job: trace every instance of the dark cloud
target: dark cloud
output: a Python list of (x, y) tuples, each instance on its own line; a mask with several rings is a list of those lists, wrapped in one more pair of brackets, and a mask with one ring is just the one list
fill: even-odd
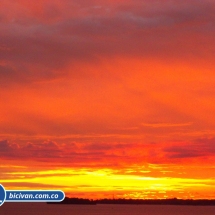
[(24, 158), (31, 159), (37, 158), (35, 159), (43, 158), (47, 158), (51, 159), (52, 158), (59, 157), (61, 152), (56, 143), (52, 142), (45, 142), (41, 144), (25, 143), (27, 144), (21, 145), (14, 143), (10, 143), (9, 141), (5, 140), (1, 141), (0, 142), (0, 156), (4, 158), (13, 159), (20, 159)]
[(194, 149), (190, 149), (187, 147), (181, 146), (181, 147), (179, 146), (177, 147), (173, 147), (171, 148), (167, 147), (164, 151), (168, 153), (167, 157), (170, 158), (188, 158), (197, 157), (206, 156), (207, 154), (208, 153), (197, 150), (193, 148)]
[(5, 153), (13, 151), (13, 148), (10, 144), (9, 146), (9, 142), (7, 140), (3, 140), (1, 141), (0, 142), (0, 151), (3, 153)]
[(165, 147), (163, 151), (166, 153), (166, 157), (171, 159), (172, 158), (180, 159), (187, 158), (195, 158), (202, 157), (215, 156), (215, 138), (204, 138), (200, 139), (197, 139), (191, 142), (183, 143), (177, 145), (173, 145)]
[(98, 143), (88, 142), (90, 143), (73, 143), (61, 144), (51, 141), (46, 141), (39, 143), (30, 142), (17, 144), (15, 143), (11, 143), (8, 141), (1, 141), (0, 146), (0, 156), (5, 159), (26, 160), (32, 160), (36, 161), (54, 163), (59, 164), (61, 163), (65, 166), (71, 166), (75, 167), (80, 166), (84, 167), (97, 166), (109, 166), (118, 166), (123, 163), (127, 163), (138, 160), (142, 160), (144, 161), (149, 158), (151, 154), (150, 149), (147, 149), (148, 145), (140, 144), (131, 144), (113, 143), (113, 144), (104, 142)]
[[(68, 161), (68, 165), (86, 164), (86, 162), (98, 162), (105, 159), (111, 159), (117, 156), (111, 155), (107, 155), (106, 152), (108, 148), (104, 145), (99, 145), (102, 146), (101, 150), (93, 150), (94, 146), (93, 145), (83, 146), (82, 148), (82, 144), (58, 144), (52, 141), (45, 141), (41, 143), (28, 142), (20, 144), (12, 143), (6, 140), (0, 141), (0, 157), (8, 159), (18, 159), (16, 160), (25, 159), (32, 159), (36, 161), (47, 162), (51, 162), (58, 163), (63, 162), (65, 166)], [(97, 144), (97, 149), (99, 146)]]
[(27, 160), (29, 159), (42, 162), (47, 162), (59, 165), (78, 167), (90, 167), (94, 166), (99, 167), (99, 166), (104, 167), (106, 166), (111, 167), (123, 165), (131, 163), (137, 163), (141, 164), (148, 162), (158, 164), (163, 164), (170, 161), (173, 163), (179, 160), (210, 158), (215, 156), (214, 138), (208, 139), (204, 139), (198, 139), (188, 142), (177, 142), (173, 144), (171, 142), (167, 143), (146, 144), (142, 143), (120, 143), (94, 142), (92, 141), (87, 143), (81, 142), (62, 144), (51, 141), (46, 141), (39, 143), (34, 142), (22, 143), (12, 143), (5, 140), (0, 142), (0, 156), (5, 159)]

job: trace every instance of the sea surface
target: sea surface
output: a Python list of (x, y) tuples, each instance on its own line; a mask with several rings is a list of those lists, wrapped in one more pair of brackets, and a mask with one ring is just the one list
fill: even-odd
[(0, 215), (215, 215), (215, 206), (182, 206), (162, 205), (164, 206), (158, 205), (109, 205), (105, 204), (91, 205), (63, 205), (40, 203), (14, 203), (6, 202), (0, 208)]

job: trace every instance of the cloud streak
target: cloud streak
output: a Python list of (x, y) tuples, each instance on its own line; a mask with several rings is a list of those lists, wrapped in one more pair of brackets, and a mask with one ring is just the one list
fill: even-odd
[(143, 126), (155, 128), (166, 127), (180, 127), (189, 126), (193, 123), (188, 122), (190, 123), (177, 123), (179, 124), (175, 123), (142, 123), (141, 125)]

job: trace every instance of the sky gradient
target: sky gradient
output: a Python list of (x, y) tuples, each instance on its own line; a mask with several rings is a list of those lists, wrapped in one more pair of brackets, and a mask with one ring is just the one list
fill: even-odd
[(215, 2), (211, 0), (172, 0), (131, 0), (72, 0), (31, 0), (1, 0), (0, 7), (0, 182), (7, 189), (61, 189), (69, 196), (93, 198), (113, 197), (124, 198), (215, 198), (215, 122), (213, 116), (215, 112), (215, 39)]

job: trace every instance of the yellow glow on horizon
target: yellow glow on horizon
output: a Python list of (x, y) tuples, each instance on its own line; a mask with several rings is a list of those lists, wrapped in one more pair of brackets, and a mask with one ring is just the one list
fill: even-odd
[(119, 192), (118, 196), (119, 195), (128, 198), (150, 198), (153, 192), (154, 198), (162, 197), (167, 196), (172, 197), (173, 193), (176, 195), (182, 196), (189, 191), (196, 192), (208, 191), (211, 189), (211, 185), (215, 181), (212, 179), (199, 179), (160, 177), (146, 177), (134, 175), (119, 174), (115, 174), (113, 170), (109, 169), (91, 170), (84, 168), (79, 170), (77, 169), (67, 169), (63, 168), (58, 170), (52, 170), (33, 172), (14, 172), (7, 175), (15, 177), (11, 179), (3, 180), (2, 179), (2, 183), (11, 184), (10, 189), (13, 187), (15, 188), (16, 183), (21, 183), (26, 184), (27, 189), (32, 189), (31, 184), (37, 184), (39, 188), (41, 183), (41, 188), (52, 186), (64, 190), (67, 194), (72, 195), (72, 192), (81, 196), (82, 194), (87, 195), (87, 193), (91, 196), (93, 196), (93, 193), (106, 193)]

